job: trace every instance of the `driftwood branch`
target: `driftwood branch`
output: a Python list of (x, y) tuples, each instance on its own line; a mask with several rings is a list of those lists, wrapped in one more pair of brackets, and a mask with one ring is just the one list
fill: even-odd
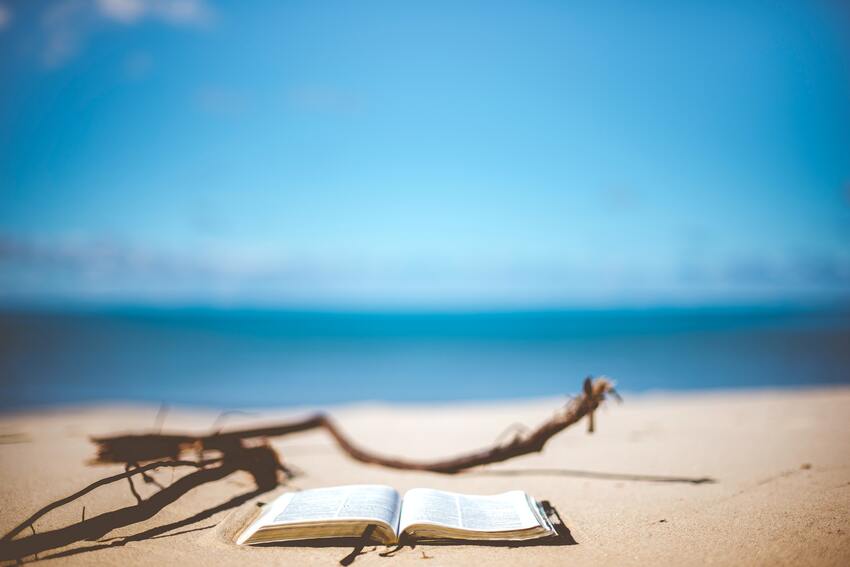
[(363, 463), (374, 464), (394, 469), (427, 471), (445, 474), (455, 474), (474, 467), (507, 460), (519, 456), (541, 451), (549, 439), (585, 417), (589, 418), (589, 432), (594, 428), (593, 414), (609, 393), (615, 395), (612, 382), (605, 378), (589, 378), (584, 381), (582, 393), (572, 399), (551, 418), (533, 430), (514, 436), (511, 441), (448, 459), (432, 461), (416, 461), (382, 455), (354, 443), (327, 415), (319, 414), (300, 420), (259, 428), (217, 433), (205, 436), (150, 434), (97, 438), (93, 440), (98, 446), (98, 462), (138, 462), (166, 457), (177, 458), (184, 452), (192, 449), (228, 451), (234, 450), (250, 439), (284, 436), (315, 429), (324, 429), (333, 438), (340, 449), (352, 458)]
[(427, 471), (446, 474), (455, 474), (474, 467), (503, 461), (519, 456), (541, 451), (549, 439), (586, 416), (590, 418), (591, 432), (593, 413), (611, 389), (611, 383), (605, 379), (585, 379), (583, 394), (573, 399), (564, 408), (537, 428), (525, 434), (516, 436), (508, 443), (497, 445), (448, 459), (422, 462), (389, 457), (377, 454), (352, 443), (328, 417), (322, 416), (321, 424), (335, 440), (341, 449), (351, 457), (361, 462), (375, 464), (394, 469)]

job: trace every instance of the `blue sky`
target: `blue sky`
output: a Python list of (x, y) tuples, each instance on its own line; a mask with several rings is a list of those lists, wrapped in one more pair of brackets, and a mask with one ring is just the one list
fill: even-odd
[(850, 8), (838, 1), (630, 2), (216, 2), (200, 0), (0, 0), (0, 300), (261, 304), (308, 306), (543, 306), (748, 303), (847, 299), (850, 287)]

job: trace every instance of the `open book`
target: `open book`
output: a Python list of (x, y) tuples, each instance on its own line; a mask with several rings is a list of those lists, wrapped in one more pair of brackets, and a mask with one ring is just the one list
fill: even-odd
[(422, 488), (409, 490), (403, 497), (391, 487), (380, 485), (352, 485), (285, 493), (265, 507), (257, 519), (240, 534), (237, 543), (246, 544), (324, 538), (358, 538), (368, 534), (370, 541), (391, 545), (397, 543), (402, 536), (420, 540), (458, 539), (465, 540), (522, 540), (540, 538), (557, 533), (539, 504), (522, 491), (513, 491), (491, 496), (475, 496)]

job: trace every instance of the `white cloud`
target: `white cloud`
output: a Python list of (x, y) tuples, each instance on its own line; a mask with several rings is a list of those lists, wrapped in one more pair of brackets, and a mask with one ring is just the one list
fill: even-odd
[(88, 34), (88, 30), (92, 25), (92, 18), (85, 0), (67, 0), (50, 4), (42, 15), (42, 26), (45, 36), (45, 42), (43, 54), (44, 63), (49, 67), (57, 67), (75, 55), (78, 51), (83, 38)]
[(304, 85), (291, 89), (287, 93), (288, 102), (297, 109), (302, 111), (349, 114), (360, 111), (363, 106), (362, 102), (356, 94), (347, 90), (329, 86), (315, 85)]
[(12, 11), (6, 6), (0, 3), (0, 30), (7, 28), (10, 24), (12, 19)]
[(128, 80), (135, 81), (141, 80), (145, 78), (150, 74), (154, 64), (152, 56), (148, 53), (143, 51), (136, 51), (127, 56), (124, 61), (123, 66), (124, 75)]
[(202, 111), (213, 115), (224, 116), (237, 116), (243, 114), (248, 107), (248, 97), (245, 92), (233, 88), (217, 86), (206, 86), (199, 89), (196, 94), (195, 101), (198, 108)]
[(124, 25), (134, 25), (148, 21), (177, 26), (198, 26), (205, 25), (211, 21), (212, 11), (205, 0), (59, 0), (49, 4), (42, 14), (41, 21), (45, 39), (43, 54), (44, 63), (49, 67), (59, 66), (74, 57), (83, 47), (88, 37), (104, 26), (119, 24)]
[(127, 24), (138, 22), (146, 18), (156, 19), (175, 24), (201, 24), (207, 22), (210, 15), (210, 10), (202, 0), (96, 0), (97, 9), (104, 18)]
[(13, 297), (50, 298), (90, 298), (152, 301), (176, 299), (278, 304), (346, 305), (529, 306), (701, 303), (850, 297), (850, 257), (816, 255), (766, 264), (760, 261), (753, 267), (735, 265), (731, 273), (724, 272), (722, 264), (712, 266), (677, 284), (675, 275), (634, 267), (583, 262), (544, 262), (520, 258), (497, 260), (419, 256), (372, 256), (368, 252), (327, 256), (302, 253), (277, 245), (223, 243), (162, 248), (101, 236), (74, 234), (42, 239), (0, 235), (0, 303)]
[(123, 23), (132, 23), (137, 21), (144, 16), (146, 6), (144, 0), (96, 0), (97, 8), (104, 17)]
[(151, 2), (152, 10), (158, 17), (166, 21), (176, 24), (203, 24), (208, 23), (211, 16), (211, 12), (207, 5), (201, 0), (161, 0), (157, 2)]

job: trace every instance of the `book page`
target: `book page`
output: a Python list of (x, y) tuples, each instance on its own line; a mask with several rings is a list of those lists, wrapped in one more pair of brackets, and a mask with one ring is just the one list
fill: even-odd
[(386, 523), (394, 529), (397, 525), (400, 509), (400, 496), (392, 487), (379, 485), (352, 485), (346, 486), (307, 490), (290, 494), (287, 502), (271, 517), (265, 521), (269, 525), (340, 520), (377, 520)]
[(521, 491), (514, 491), (492, 496), (477, 496), (427, 489), (414, 489), (407, 492), (402, 505), (399, 532), (414, 524), (433, 524), (471, 531), (494, 532), (526, 529), (540, 526), (540, 522), (531, 510), (525, 493)]

